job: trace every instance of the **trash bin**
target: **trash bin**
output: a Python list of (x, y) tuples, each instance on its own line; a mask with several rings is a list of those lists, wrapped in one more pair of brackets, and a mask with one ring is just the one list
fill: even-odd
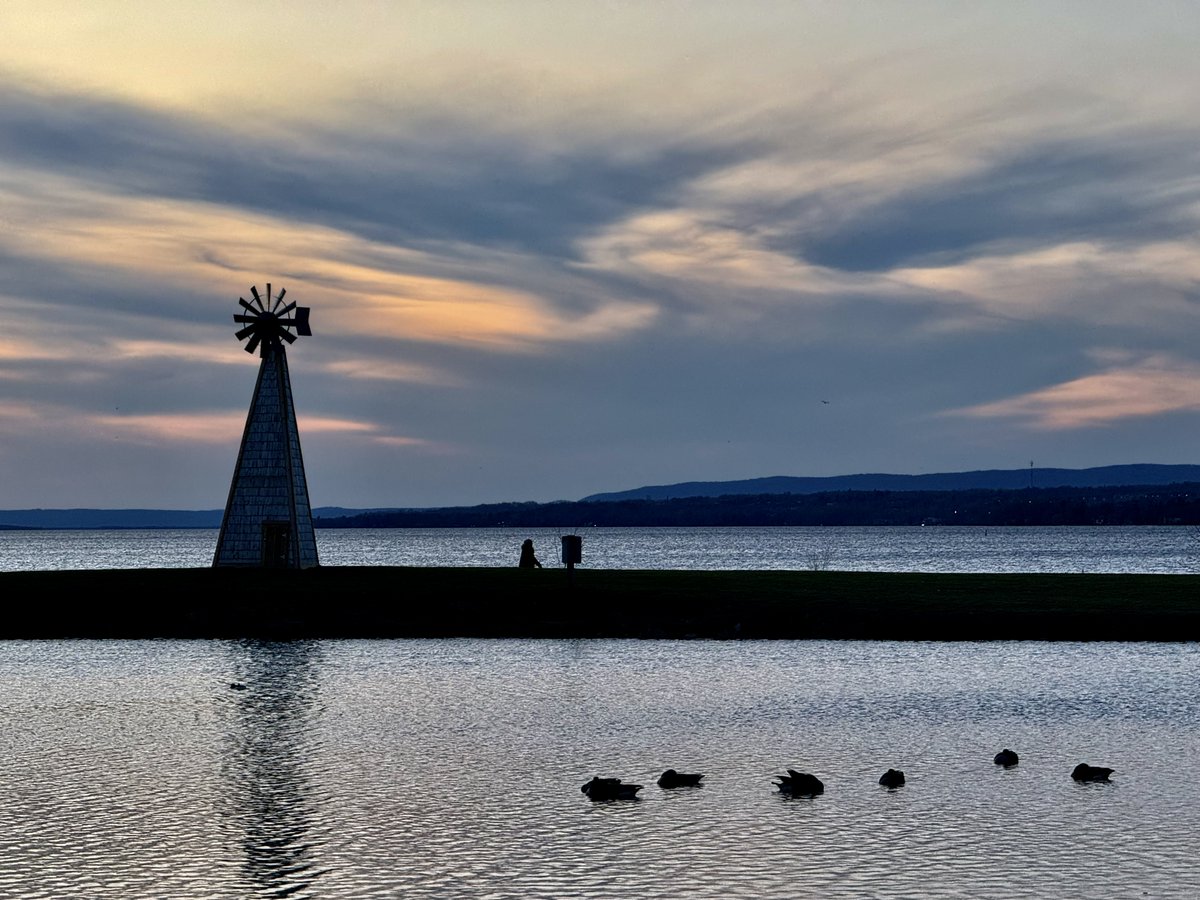
[(578, 535), (564, 535), (561, 537), (562, 547), (562, 562), (568, 566), (569, 568), (582, 561), (582, 537)]

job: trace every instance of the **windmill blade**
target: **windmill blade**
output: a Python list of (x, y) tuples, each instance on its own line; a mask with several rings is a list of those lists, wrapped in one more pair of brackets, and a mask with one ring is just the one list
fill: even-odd
[(284, 303), (286, 291), (283, 287), (274, 296), (272, 283), (267, 282), (263, 292), (253, 285), (250, 289), (252, 301), (248, 301), (243, 297), (238, 299), (241, 311), (234, 313), (233, 318), (236, 325), (243, 327), (235, 332), (236, 339), (245, 342), (244, 349), (251, 354), (258, 350), (265, 357), (285, 344), (293, 344), (297, 336), (307, 336), (312, 334), (309, 322), (309, 307), (298, 307), (295, 301)]
[(294, 322), (297, 334), (303, 336), (311, 336), (312, 334), (309, 322), (310, 307), (297, 307), (295, 311)]

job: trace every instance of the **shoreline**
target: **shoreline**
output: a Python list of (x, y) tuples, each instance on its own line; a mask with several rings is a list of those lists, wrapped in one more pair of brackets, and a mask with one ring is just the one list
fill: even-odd
[(1003, 640), (1192, 642), (1200, 639), (1200, 575), (907, 573), (815, 571), (574, 570), (467, 567), (320, 567), (301, 571), (251, 568), (125, 569), (0, 572), (0, 590), (8, 599), (0, 639), (151, 638), (267, 639), (438, 638), (826, 639), (929, 641), (988, 641)]

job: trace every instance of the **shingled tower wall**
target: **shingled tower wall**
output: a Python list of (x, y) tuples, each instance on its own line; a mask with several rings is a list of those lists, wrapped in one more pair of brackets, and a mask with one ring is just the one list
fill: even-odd
[(319, 564), (286, 355), (280, 343), (265, 346), (218, 540), (213, 566), (259, 566), (289, 568), (310, 568)]

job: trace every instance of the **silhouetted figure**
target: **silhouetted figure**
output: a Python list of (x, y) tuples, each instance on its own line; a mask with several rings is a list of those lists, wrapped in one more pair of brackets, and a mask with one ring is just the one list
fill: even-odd
[(1006, 748), (995, 755), (994, 759), (994, 763), (1003, 767), (1008, 768), (1018, 765), (1019, 759), (1018, 754), (1010, 749)]
[(1079, 763), (1072, 772), (1072, 778), (1077, 781), (1082, 782), (1108, 782), (1110, 776), (1114, 770), (1110, 768), (1091, 766), (1085, 763)]
[(535, 555), (533, 543), (531, 539), (525, 539), (522, 545), (519, 563), (519, 567), (524, 568), (541, 568), (542, 565)]
[(903, 772), (889, 768), (879, 779), (879, 784), (893, 789), (905, 784), (905, 777)]
[(667, 769), (662, 774), (656, 784), (665, 789), (669, 789), (678, 787), (693, 786), (699, 785), (703, 775), (696, 773), (680, 773), (673, 769)]
[(637, 800), (636, 793), (641, 790), (642, 785), (622, 783), (620, 778), (595, 776), (590, 781), (581, 786), (581, 791), (593, 801), (622, 800)]
[(823, 783), (814, 775), (807, 773), (802, 773), (788, 768), (786, 775), (777, 776), (778, 780), (775, 783), (781, 793), (797, 796), (813, 796), (823, 793), (824, 789)]

